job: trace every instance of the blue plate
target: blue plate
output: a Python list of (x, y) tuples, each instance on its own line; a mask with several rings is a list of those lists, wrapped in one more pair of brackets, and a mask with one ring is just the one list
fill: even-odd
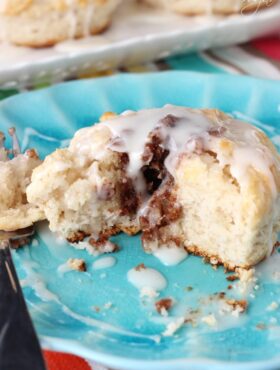
[[(155, 311), (151, 303), (143, 304), (136, 289), (128, 283), (126, 276), (128, 270), (141, 263), (157, 269), (168, 279), (168, 285), (160, 296), (171, 296), (178, 302), (171, 313), (172, 320), (198, 305), (201, 300), (213, 293), (227, 290), (228, 283), (222, 267), (215, 271), (211, 266), (204, 264), (201, 258), (192, 256), (176, 267), (164, 267), (158, 260), (142, 251), (139, 236), (129, 237), (122, 234), (114, 238), (121, 247), (121, 251), (114, 255), (117, 262), (115, 266), (104, 270), (93, 270), (92, 263), (96, 258), (81, 250), (77, 250), (58, 240), (49, 232), (46, 224), (42, 223), (38, 228), (36, 240), (32, 245), (14, 253), (14, 258), (31, 314), (44, 347), (71, 352), (119, 369), (183, 370), (188, 369), (275, 369), (280, 367), (280, 327), (277, 323), (280, 319), (280, 312), (265, 310), (272, 301), (279, 302), (280, 285), (264, 279), (258, 281), (257, 290), (249, 295), (249, 311), (237, 320), (216, 329), (200, 323), (196, 328), (188, 324), (172, 337), (164, 337), (158, 342), (158, 335), (164, 331), (168, 318), (161, 318)], [(272, 138), (276, 145), (280, 143), (280, 83), (235, 76), (219, 76), (180, 72), (167, 72), (154, 74), (132, 75), (117, 75), (113, 77), (65, 83), (48, 89), (18, 95), (0, 103), (0, 115), (1, 129), (5, 130), (12, 125), (16, 125), (24, 147), (36, 147), (43, 157), (58, 147), (63, 147), (76, 130), (97, 121), (100, 115), (105, 111), (121, 112), (128, 109), (134, 110), (150, 107), (159, 107), (167, 103), (197, 107), (215, 107), (250, 121), (263, 129)], [(68, 272), (63, 275), (58, 273), (58, 267), (71, 257), (84, 258), (88, 266), (88, 273)], [(186, 286), (192, 286), (192, 291), (185, 290)]]

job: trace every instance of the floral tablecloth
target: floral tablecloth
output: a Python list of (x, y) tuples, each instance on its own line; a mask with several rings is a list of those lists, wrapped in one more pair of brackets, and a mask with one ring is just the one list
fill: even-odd
[[(280, 84), (280, 37), (274, 36), (272, 37), (256, 40), (246, 44), (201, 52), (194, 54), (178, 56), (139, 66), (132, 67), (128, 69), (111, 70), (103, 73), (89, 72), (85, 75), (78, 73), (72, 76), (72, 80), (86, 78), (98, 77), (102, 75), (110, 75), (116, 73), (132, 72), (140, 73), (152, 71), (173, 70), (182, 70), (209, 73), (248, 75), (260, 78), (279, 80)], [(75, 356), (45, 351), (45, 358), (49, 370), (105, 370), (102, 366), (95, 364), (90, 364), (85, 360)], [(0, 90), (0, 100), (19, 92), (16, 90)], [(47, 82), (43, 87), (40, 83), (35, 82), (29, 89), (36, 89), (48, 86)]]

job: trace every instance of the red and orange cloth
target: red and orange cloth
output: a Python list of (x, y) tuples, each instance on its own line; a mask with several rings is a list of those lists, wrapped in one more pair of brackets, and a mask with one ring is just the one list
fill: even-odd
[(102, 366), (95, 364), (91, 364), (85, 360), (79, 357), (74, 355), (54, 352), (48, 351), (44, 351), (44, 355), (46, 364), (48, 370), (104, 370), (106, 369)]
[(76, 356), (65, 354), (52, 352), (48, 351), (44, 351), (44, 355), (46, 363), (48, 370), (73, 370), (92, 370), (91, 366), (84, 360)]
[(266, 57), (271, 59), (271, 61), (276, 61), (278, 65), (279, 71), (280, 69), (280, 37), (273, 37), (256, 40), (251, 42), (252, 46), (254, 47)]

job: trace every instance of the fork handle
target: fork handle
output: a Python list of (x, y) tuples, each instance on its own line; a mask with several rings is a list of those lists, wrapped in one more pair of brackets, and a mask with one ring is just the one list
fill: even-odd
[(46, 369), (39, 343), (30, 317), (27, 308), (19, 282), (13, 262), (8, 241), (3, 249), (0, 246), (0, 370), (44, 370)]

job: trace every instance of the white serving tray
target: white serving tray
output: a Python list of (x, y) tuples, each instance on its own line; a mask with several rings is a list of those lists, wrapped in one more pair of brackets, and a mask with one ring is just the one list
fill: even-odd
[(245, 15), (239, 14), (225, 17), (219, 16), (205, 16), (189, 17), (166, 13), (162, 11), (152, 9), (144, 5), (137, 4), (132, 0), (126, 0), (124, 8), (119, 11), (110, 29), (102, 35), (79, 40), (67, 41), (50, 48), (34, 49), (13, 46), (0, 43), (0, 87), (22, 87), (27, 86), (31, 83), (45, 80), (57, 82), (71, 76), (79, 70), (85, 73), (89, 70), (104, 70), (146, 62), (176, 54), (245, 42), (253, 38), (279, 31), (280, 27), (280, 2), (273, 7), (257, 11), (253, 14)]

